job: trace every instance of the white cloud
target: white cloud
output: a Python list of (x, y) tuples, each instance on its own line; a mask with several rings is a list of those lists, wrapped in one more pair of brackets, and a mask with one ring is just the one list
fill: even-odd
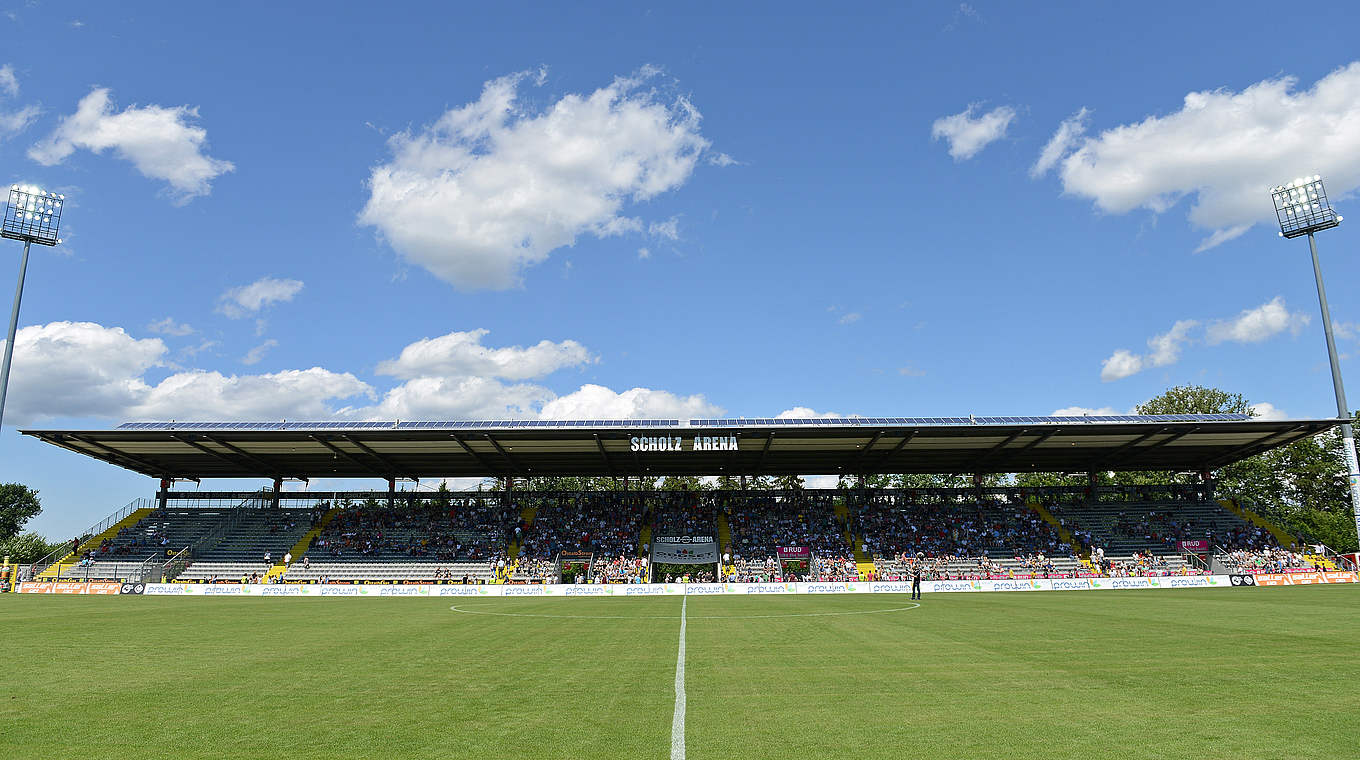
[[(1225, 342), (1256, 343), (1266, 340), (1287, 330), (1296, 333), (1310, 322), (1310, 317), (1302, 312), (1289, 312), (1282, 297), (1278, 296), (1258, 307), (1244, 310), (1230, 320), (1213, 320), (1204, 330), (1204, 339), (1207, 344), (1214, 345)], [(1185, 345), (1194, 341), (1191, 332), (1201, 326), (1197, 320), (1180, 320), (1167, 332), (1150, 338), (1147, 342), (1150, 350), (1141, 356), (1126, 349), (1118, 349), (1102, 363), (1101, 379), (1105, 382), (1123, 379), (1149, 368), (1169, 365), (1177, 362)]]
[(164, 317), (166, 318), (148, 324), (146, 329), (154, 333), (180, 337), (189, 335), (195, 332), (194, 328), (186, 323), (177, 323), (172, 317)]
[(1216, 230), (1206, 238), (1194, 249), (1194, 253), (1200, 253), (1237, 238), (1249, 231), (1252, 225), (1244, 224)]
[(536, 417), (543, 404), (554, 398), (554, 394), (546, 388), (529, 384), (507, 385), (491, 378), (473, 377), (422, 377), (406, 381), (385, 393), (379, 405), (355, 411), (358, 416), (372, 420), (408, 419), (516, 419)]
[(352, 375), (316, 368), (250, 376), (230, 376), (198, 370), (174, 373), (154, 385), (147, 380), (148, 371), (165, 366), (167, 348), (159, 338), (135, 339), (120, 328), (85, 322), (58, 322), (22, 328), (17, 335), (7, 415), (21, 425), (40, 419), (92, 417), (122, 420), (149, 419), (269, 419), (331, 416), (337, 413), (333, 402), (372, 395), (372, 389)]
[(1178, 362), (1183, 345), (1190, 340), (1189, 332), (1200, 324), (1194, 320), (1181, 320), (1176, 322), (1168, 332), (1154, 336), (1147, 341), (1150, 351), (1147, 355), (1137, 355), (1125, 349), (1118, 349), (1102, 363), (1101, 380), (1107, 382), (1125, 378), (1149, 368), (1169, 365)]
[(215, 159), (203, 153), (207, 135), (206, 130), (190, 123), (199, 117), (197, 108), (182, 106), (171, 108), (153, 105), (142, 107), (131, 106), (115, 114), (108, 88), (96, 88), (79, 102), (75, 113), (63, 118), (53, 134), (29, 148), (28, 156), (46, 167), (61, 163), (79, 148), (98, 153), (112, 149), (117, 156), (131, 162), (143, 176), (167, 182), (178, 204), (210, 193), (212, 180), (235, 169), (232, 163)]
[(278, 346), (278, 340), (270, 338), (266, 340), (262, 343), (251, 348), (241, 360), (244, 365), (253, 365), (259, 363), (271, 349)]
[(1070, 406), (1054, 410), (1050, 416), (1071, 416), (1075, 417), (1086, 416), (1117, 416), (1130, 414), (1130, 412), (1124, 411), (1120, 411), (1108, 406), (1097, 408), (1093, 408), (1078, 406)]
[(598, 360), (578, 341), (541, 341), (533, 346), (487, 347), (481, 342), (489, 331), (479, 329), (416, 341), (403, 348), (398, 358), (380, 363), (377, 372), (405, 380), (385, 393), (378, 405), (353, 411), (364, 419), (560, 419), (685, 417), (720, 415), (722, 410), (699, 395), (681, 396), (662, 390), (635, 388), (619, 392), (597, 384), (586, 384), (563, 396), (542, 385), (517, 381), (540, 378), (565, 368), (585, 366)]
[[(37, 117), (42, 112), (37, 105), (28, 105), (13, 111), (0, 110), (0, 141), (17, 134), (27, 128)], [(19, 83), (11, 64), (0, 66), (0, 97), (15, 98), (19, 93)]]
[(174, 374), (152, 387), (141, 402), (117, 416), (131, 420), (197, 419), (202, 420), (231, 419), (235, 420), (326, 419), (345, 412), (346, 408), (334, 409), (334, 402), (373, 395), (372, 388), (349, 373), (337, 373), (318, 367), (303, 370), (287, 370), (271, 374), (225, 376), (220, 373), (197, 370)]
[(1196, 227), (1212, 231), (1199, 247), (1202, 251), (1239, 236), (1254, 224), (1275, 221), (1268, 189), (1303, 174), (1323, 174), (1334, 197), (1360, 188), (1360, 61), (1335, 70), (1306, 91), (1297, 91), (1295, 77), (1268, 78), (1237, 92), (1223, 89), (1187, 93), (1179, 110), (1164, 116), (1150, 116), (1139, 122), (1114, 127), (1083, 140), (1074, 152), (1061, 159), (1059, 172), (1065, 192), (1092, 199), (1099, 210), (1120, 215), (1141, 207), (1159, 214), (1187, 197), (1195, 197), (1187, 218)]
[(46, 325), (24, 327), (17, 332), (6, 414), (17, 423), (45, 416), (114, 416), (138, 403), (149, 389), (141, 377), (147, 370), (159, 364), (168, 349), (160, 339), (135, 339), (120, 328), (108, 328), (88, 322), (54, 322)]
[(37, 106), (29, 105), (12, 112), (0, 111), (0, 140), (6, 139), (20, 133), (35, 121), (41, 112)]
[(1108, 358), (1102, 362), (1101, 381), (1108, 382), (1121, 379), (1138, 373), (1145, 367), (1143, 358), (1125, 349), (1118, 349)]
[(0, 92), (9, 97), (16, 97), (19, 92), (19, 82), (10, 63), (0, 67)]
[(725, 413), (723, 409), (709, 402), (701, 395), (680, 396), (666, 391), (637, 387), (620, 393), (599, 385), (587, 384), (574, 392), (552, 400), (543, 406), (540, 417), (544, 419), (643, 418), (669, 418), (716, 417)]
[(921, 377), (926, 375), (926, 371), (915, 368), (914, 366), (909, 365), (898, 368), (898, 374), (907, 377)]
[(643, 260), (651, 258), (651, 251), (646, 247), (642, 247), (638, 249), (638, 257)]
[[(487, 372), (491, 375), (458, 374), (413, 376), (382, 393), (352, 375), (318, 367), (251, 375), (230, 375), (197, 369), (180, 370), (167, 361), (169, 351), (161, 338), (135, 339), (120, 328), (88, 323), (56, 322), (19, 331), (8, 412), (19, 425), (46, 418), (102, 418), (119, 420), (362, 419), (465, 419), (680, 418), (721, 416), (725, 411), (700, 395), (683, 395), (642, 387), (619, 391), (590, 383), (562, 396), (536, 383), (506, 383), (497, 378), (547, 374), (557, 367), (583, 363), (590, 354), (573, 342), (544, 343), (528, 348), (485, 348), (479, 342), (484, 330), (452, 334), (466, 338), (454, 351), (436, 341), (421, 341), (407, 347), (389, 368), (404, 375), (416, 372)], [(156, 371), (170, 371), (159, 383), (149, 378)], [(276, 344), (268, 340), (256, 348), (261, 353)]]
[(1031, 168), (1029, 176), (1037, 178), (1046, 174), (1067, 154), (1078, 139), (1084, 134), (1089, 116), (1089, 110), (1084, 107), (1075, 114), (1061, 122), (1057, 130), (1042, 150), (1039, 157)]
[(803, 419), (826, 418), (842, 418), (846, 416), (835, 412), (818, 413), (813, 409), (808, 407), (798, 406), (780, 412), (776, 416), (777, 419)]
[(542, 377), (564, 368), (583, 365), (596, 361), (584, 346), (572, 339), (557, 343), (545, 340), (527, 348), (518, 346), (499, 348), (489, 348), (480, 342), (490, 332), (484, 328), (463, 332), (452, 332), (436, 338), (426, 338), (407, 345), (396, 359), (379, 363), (376, 373), (406, 379), (437, 376), (481, 376), (520, 380)]
[(649, 235), (656, 237), (674, 241), (679, 239), (678, 224), (678, 217), (673, 217), (663, 222), (654, 222), (649, 225), (648, 230)]
[(857, 312), (851, 312), (843, 315), (838, 319), (838, 323), (842, 325), (847, 325), (852, 324), (862, 319), (862, 314)]
[(1016, 116), (1015, 108), (1007, 106), (1000, 106), (976, 118), (972, 115), (979, 105), (975, 103), (960, 113), (937, 119), (932, 126), (932, 139), (945, 139), (949, 144), (949, 153), (956, 161), (969, 160), (989, 144), (1004, 137), (1009, 126)]
[(1250, 404), (1250, 407), (1255, 414), (1257, 419), (1268, 421), (1287, 420), (1288, 416), (1283, 410), (1279, 409), (1269, 402), (1258, 402)]
[(1244, 310), (1234, 319), (1214, 321), (1207, 327), (1207, 340), (1210, 345), (1228, 341), (1247, 343), (1261, 342), (1286, 330), (1296, 333), (1310, 322), (1310, 317), (1302, 312), (1289, 312), (1281, 295), (1277, 296), (1268, 302), (1256, 308)]
[(735, 165), (741, 165), (741, 163), (726, 153), (718, 152), (714, 153), (710, 153), (707, 160), (709, 164), (721, 167), (725, 167)]
[(700, 113), (682, 96), (663, 103), (654, 88), (645, 86), (658, 72), (648, 66), (633, 77), (622, 77), (588, 95), (567, 94), (539, 113), (521, 105), (517, 92), (527, 72), (488, 81), (478, 101), (447, 111), (433, 126), (400, 133), (389, 139), (392, 160), (373, 168), (368, 184), (371, 195), (358, 220), (372, 227), (402, 256), (462, 290), (513, 288), (524, 270), (587, 233), (600, 237), (642, 231), (643, 221), (620, 214), (626, 204), (642, 202), (684, 185), (709, 143), (699, 133)]
[(245, 318), (274, 303), (289, 302), (304, 287), (304, 283), (298, 280), (265, 277), (247, 285), (229, 289), (219, 297), (217, 311), (233, 319)]
[(1154, 367), (1165, 366), (1174, 363), (1179, 360), (1182, 347), (1189, 340), (1188, 335), (1189, 331), (1200, 324), (1194, 320), (1178, 320), (1168, 332), (1154, 337), (1148, 340), (1148, 344), (1152, 351), (1147, 357), (1148, 365)]

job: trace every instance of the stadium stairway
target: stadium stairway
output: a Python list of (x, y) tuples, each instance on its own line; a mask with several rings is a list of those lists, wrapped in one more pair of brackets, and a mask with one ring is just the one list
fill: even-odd
[(1036, 497), (1030, 497), (1027, 501), (1027, 505), (1044, 521), (1056, 529), (1061, 540), (1071, 545), (1077, 556), (1089, 557), (1089, 549), (1083, 546), (1079, 540), (1047, 509), (1042, 505)]
[(871, 555), (864, 551), (863, 537), (855, 534), (852, 529), (848, 506), (842, 501), (834, 502), (833, 507), (844, 531), (843, 535), (855, 559), (858, 574), (861, 580), (866, 579), (870, 573), (876, 572), (876, 567)]
[(46, 580), (59, 577), (76, 564), (79, 555), (82, 551), (97, 549), (105, 539), (113, 539), (123, 528), (135, 525), (152, 513), (155, 508), (139, 508), (131, 512), (121, 520), (115, 523), (99, 534), (92, 537), (79, 545), (76, 551), (69, 553), (50, 566), (37, 576), (37, 580)]
[(1323, 555), (1315, 554), (1304, 555), (1305, 562), (1306, 561), (1315, 567), (1319, 567), (1324, 570), (1329, 571), (1335, 571), (1340, 570), (1333, 560)]
[(876, 566), (871, 555), (864, 551), (862, 539), (858, 539), (853, 542), (852, 546), (858, 574), (861, 580), (866, 580), (869, 576), (869, 574), (877, 572)]
[(1224, 499), (1217, 501), (1222, 507), (1248, 522), (1265, 529), (1273, 535), (1281, 547), (1296, 548), (1298, 543), (1297, 539), (1286, 531), (1254, 512), (1243, 507), (1235, 499)]
[[(720, 552), (728, 551), (731, 543), (731, 532), (726, 513), (719, 511), (716, 518), (717, 526), (717, 535)], [(735, 565), (728, 565), (721, 568), (722, 572), (725, 576), (735, 571)]]
[[(324, 529), (343, 509), (339, 507), (332, 507), (322, 517), (318, 524), (304, 534), (299, 540), (289, 551), (295, 561), (300, 561), (312, 542)], [(272, 582), (278, 579), (287, 572), (288, 566), (284, 564), (280, 556), (280, 561), (271, 567), (265, 576), (265, 582)]]
[[(503, 584), (513, 576), (518, 564), (518, 556), (520, 548), (518, 539), (511, 539), (506, 548), (506, 567), (504, 573), (497, 571), (492, 580), (493, 584)], [(536, 514), (536, 506), (531, 503), (522, 509), (520, 517), (525, 526), (525, 534), (532, 527)]]

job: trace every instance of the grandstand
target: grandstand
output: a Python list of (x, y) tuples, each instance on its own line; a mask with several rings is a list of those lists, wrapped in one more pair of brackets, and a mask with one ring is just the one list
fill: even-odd
[[(1335, 420), (1263, 421), (1239, 414), (1111, 417), (928, 418), (450, 423), (132, 423), (107, 431), (22, 431), (51, 443), (161, 479), (154, 508), (131, 513), (66, 556), (49, 556), (31, 576), (212, 582), (521, 583), (559, 581), (565, 558), (584, 569), (571, 577), (600, 582), (647, 582), (657, 541), (707, 541), (731, 561), (695, 569), (733, 580), (898, 579), (920, 560), (928, 563), (927, 577), (942, 579), (1062, 577), (1109, 574), (1207, 572), (1214, 561), (1235, 567), (1307, 563), (1295, 539), (1214, 498), (1210, 469), (1330, 428)], [(1175, 486), (1051, 488), (870, 489), (864, 475), (900, 472), (1024, 472), (1041, 468), (1069, 473), (1131, 468), (1205, 473), (1194, 484)], [(455, 493), (396, 489), (398, 479), (466, 474), (498, 479), (491, 490)], [(281, 491), (284, 479), (363, 476), (384, 478), (386, 491)], [(245, 476), (270, 479), (273, 487), (246, 493), (172, 490), (176, 480)], [(524, 490), (526, 479), (583, 475), (614, 477), (618, 491)], [(842, 489), (771, 490), (762, 477), (802, 472), (841, 474)], [(658, 491), (649, 486), (662, 473), (722, 475), (728, 489)], [(809, 551), (807, 565), (781, 565), (779, 546)]]

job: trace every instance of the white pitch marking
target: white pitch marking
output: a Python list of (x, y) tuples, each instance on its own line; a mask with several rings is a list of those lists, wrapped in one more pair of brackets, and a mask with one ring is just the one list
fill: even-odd
[[(910, 606), (893, 608), (853, 611), (812, 613), (795, 613), (760, 615), (696, 616), (696, 619), (714, 620), (780, 618), (874, 614), (912, 610), (920, 607), (920, 603), (911, 603)], [(615, 620), (674, 619), (667, 616), (614, 616), (592, 615), (564, 615), (496, 612), (463, 609), (454, 604), (450, 609), (459, 613), (500, 616), (568, 619), (606, 619)]]
[(671, 751), (671, 760), (685, 760), (686, 755), (685, 746), (685, 720), (686, 702), (685, 679), (686, 639), (685, 633), (687, 596), (682, 599), (682, 605), (677, 662), (675, 680), (675, 703), (672, 726)]

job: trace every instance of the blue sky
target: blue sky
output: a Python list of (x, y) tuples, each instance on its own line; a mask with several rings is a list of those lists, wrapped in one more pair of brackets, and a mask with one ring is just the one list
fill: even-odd
[[(497, 8), (248, 4), (219, 8), (31, 2), (0, 9), (0, 181), (38, 184), (68, 196), (63, 247), (34, 250), (0, 449), (0, 478), (40, 488), (46, 511), (31, 526), (59, 538), (154, 490), (154, 482), (19, 436), (16, 427), (106, 427), (129, 419), (467, 418), (814, 414), (1046, 414), (1075, 407), (1124, 411), (1171, 385), (1193, 381), (1241, 392), (1270, 415), (1327, 416), (1333, 407), (1306, 244), (1277, 238), (1266, 187), (1305, 174), (1323, 174), (1343, 215), (1360, 183), (1360, 72), (1353, 42), (1357, 11), (1341, 4), (1299, 44), (1279, 36), (1278, 5), (913, 4), (826, 12), (815, 5), (510, 5)], [(1319, 238), (1344, 354), (1356, 354), (1355, 235), (1345, 226)], [(20, 249), (11, 243), (0, 262), (8, 295)]]

